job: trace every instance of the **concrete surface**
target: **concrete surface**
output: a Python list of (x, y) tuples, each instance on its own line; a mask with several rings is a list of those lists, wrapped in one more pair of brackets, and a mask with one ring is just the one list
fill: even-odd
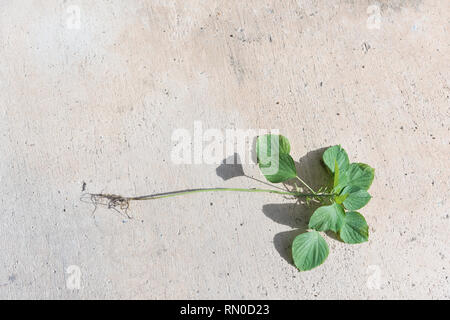
[[(450, 1), (358, 1), (352, 0), (252, 1), (86, 1), (0, 1), (0, 173), (1, 210), (0, 221), (0, 298), (212, 298), (301, 299), (450, 298), (450, 236), (449, 169), (450, 87)], [(194, 121), (201, 121), (204, 128), (278, 129), (291, 140), (293, 152), (305, 179), (315, 184), (318, 178), (317, 150), (338, 143), (344, 145), (352, 160), (365, 162), (376, 168), (376, 178), (371, 189), (373, 200), (362, 210), (370, 226), (370, 242), (352, 247), (327, 237), (331, 253), (324, 265), (310, 272), (300, 273), (288, 262), (289, 241), (298, 233), (311, 211), (273, 194), (204, 194), (132, 204), (133, 221), (103, 207), (93, 212), (92, 205), (80, 201), (83, 185), (86, 192), (104, 192), (137, 195), (196, 187), (263, 186), (246, 177), (237, 177), (224, 181), (216, 172), (217, 165), (176, 165), (171, 161), (172, 133), (177, 128), (193, 129)], [(257, 167), (244, 164), (244, 173), (259, 179)]]

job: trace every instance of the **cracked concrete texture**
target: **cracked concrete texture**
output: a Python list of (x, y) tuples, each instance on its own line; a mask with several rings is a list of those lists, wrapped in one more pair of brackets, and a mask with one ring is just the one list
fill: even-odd
[[(0, 298), (208, 298), (305, 299), (450, 298), (449, 269), (450, 211), (449, 194), (450, 62), (449, 1), (352, 1), (348, 0), (252, 1), (0, 1), (0, 174), (1, 209), (0, 222)], [(371, 190), (374, 199), (362, 211), (370, 226), (370, 242), (350, 247), (326, 236), (331, 253), (324, 265), (309, 272), (299, 273), (289, 262), (289, 241), (300, 232), (311, 210), (276, 195), (228, 193), (198, 195), (131, 204), (132, 221), (101, 207), (93, 214), (92, 205), (79, 201), (82, 191), (135, 195), (198, 187), (252, 187), (261, 185), (243, 176), (224, 181), (216, 174), (216, 165), (175, 165), (171, 160), (173, 130), (183, 127), (192, 132), (196, 120), (205, 128), (276, 129), (289, 138), (302, 175), (313, 185), (319, 180), (318, 149), (339, 143), (347, 150), (352, 161), (366, 162), (377, 170)], [(245, 164), (245, 174), (259, 178), (257, 167)]]

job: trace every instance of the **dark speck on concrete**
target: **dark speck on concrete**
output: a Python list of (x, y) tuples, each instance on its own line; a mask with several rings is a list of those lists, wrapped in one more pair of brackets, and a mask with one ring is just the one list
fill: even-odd
[(366, 54), (369, 50), (371, 47), (369, 46), (371, 45), (365, 42), (363, 42), (362, 47), (363, 52)]

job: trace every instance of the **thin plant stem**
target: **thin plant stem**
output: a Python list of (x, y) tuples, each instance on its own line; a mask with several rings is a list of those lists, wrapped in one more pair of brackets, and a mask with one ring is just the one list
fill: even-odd
[(316, 194), (316, 192), (305, 182), (298, 176), (296, 178), (304, 185), (313, 193)]
[(244, 174), (244, 176), (248, 178), (258, 182), (269, 186), (272, 187), (276, 188), (280, 190), (284, 190), (284, 189), (275, 185), (273, 185), (269, 183), (263, 181), (250, 176)]
[[(122, 199), (131, 200), (149, 200), (165, 198), (177, 196), (197, 193), (204, 192), (229, 191), (246, 192), (272, 193), (284, 195), (288, 195), (298, 197), (311, 197), (315, 196), (324, 197), (328, 197), (333, 196), (333, 194), (321, 193), (303, 193), (297, 192), (283, 191), (268, 189), (246, 188), (206, 188), (202, 189), (197, 189), (181, 191), (177, 191), (168, 193), (161, 194), (147, 195), (135, 197), (122, 197)], [(101, 196), (100, 194), (95, 196)]]

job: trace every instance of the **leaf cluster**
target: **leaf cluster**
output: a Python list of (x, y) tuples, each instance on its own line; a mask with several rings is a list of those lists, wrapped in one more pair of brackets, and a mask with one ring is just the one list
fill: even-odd
[[(310, 219), (308, 226), (311, 230), (297, 236), (294, 240), (292, 246), (292, 252), (294, 263), (299, 270), (304, 271), (312, 269), (323, 263), (329, 254), (329, 248), (326, 242), (319, 232), (330, 231), (335, 232), (343, 242), (350, 244), (356, 244), (368, 241), (369, 234), (366, 220), (358, 211), (370, 201), (371, 195), (367, 192), (374, 178), (374, 169), (363, 163), (350, 163), (347, 153), (339, 144), (324, 150), (323, 161), (333, 178), (333, 187), (329, 191), (325, 186), (315, 191), (308, 186), (312, 193), (308, 194), (301, 193), (298, 187), (294, 190), (298, 197), (305, 196), (307, 203), (311, 201), (322, 202), (326, 199), (329, 203), (316, 209)], [(294, 161), (290, 155), (290, 145), (288, 139), (281, 135), (268, 134), (258, 137), (256, 146), (257, 158), (260, 170), (269, 182), (278, 183), (297, 178), (302, 181), (298, 176)]]

